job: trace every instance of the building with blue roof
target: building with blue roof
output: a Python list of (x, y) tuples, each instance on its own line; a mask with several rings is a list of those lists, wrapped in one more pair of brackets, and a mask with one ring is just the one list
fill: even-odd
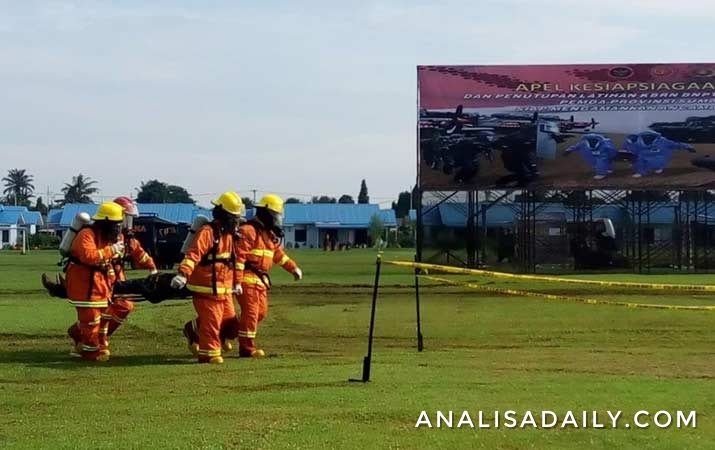
[(320, 247), (328, 236), (330, 241), (338, 244), (354, 246), (368, 245), (368, 229), (373, 216), (377, 217), (386, 229), (396, 228), (397, 224), (394, 209), (381, 210), (377, 204), (332, 204), (286, 204), (284, 221), (285, 241), (286, 247), (303, 247), (316, 248)]
[[(339, 244), (359, 245), (368, 243), (368, 229), (373, 216), (377, 216), (386, 229), (394, 229), (397, 225), (395, 213), (393, 209), (381, 209), (377, 204), (286, 204), (284, 218), (285, 243), (287, 247), (301, 247), (317, 248), (321, 246), (326, 235)], [(144, 223), (150, 219), (155, 219), (163, 225), (190, 225), (198, 214), (211, 218), (211, 210), (201, 208), (193, 204), (138, 204), (140, 216), (134, 223)], [(48, 223), (61, 232), (69, 227), (74, 217), (81, 212), (86, 212), (91, 215), (95, 214), (98, 204), (69, 204), (60, 209), (53, 209), (48, 214)], [(252, 218), (255, 210), (247, 210), (246, 219)]]
[[(466, 203), (446, 202), (435, 206), (424, 205), (423, 210), (423, 225), (429, 227), (467, 228), (468, 207)], [(484, 223), (487, 227), (516, 226), (518, 219), (519, 205), (511, 203), (499, 203), (495, 204), (483, 203), (478, 208), (476, 220), (480, 225)], [(652, 206), (648, 212), (644, 209), (640, 215), (641, 222), (654, 226), (668, 226), (674, 224), (679, 207), (677, 203)], [(594, 218), (610, 218), (616, 228), (625, 226), (628, 220), (639, 221), (638, 211), (629, 213), (623, 205), (606, 204), (592, 206), (592, 214)], [(536, 204), (536, 221), (562, 221), (566, 223), (574, 222), (574, 209), (559, 203), (550, 204)], [(715, 218), (715, 204), (711, 212)], [(485, 211), (482, 217), (482, 207)]]
[[(175, 224), (191, 224), (197, 215), (203, 215), (211, 217), (211, 210), (201, 208), (193, 204), (184, 204), (180, 203), (170, 204), (138, 204), (140, 217), (155, 217), (167, 222)], [(95, 213), (98, 206), (97, 204), (69, 204), (64, 206), (61, 210), (51, 210), (47, 217), (52, 217), (53, 223), (59, 217), (57, 223), (59, 229), (65, 229), (69, 227), (74, 217), (81, 212), (87, 212), (91, 216)]]
[(29, 211), (27, 207), (23, 206), (12, 206), (0, 205), (0, 248), (7, 246), (13, 246), (19, 244), (21, 238), (20, 231), (24, 230), (31, 235), (37, 233), (37, 227), (43, 226), (43, 220), (41, 214), (35, 211)]

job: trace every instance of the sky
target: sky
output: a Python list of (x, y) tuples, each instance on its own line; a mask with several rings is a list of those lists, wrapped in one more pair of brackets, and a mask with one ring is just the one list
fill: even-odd
[(33, 174), (37, 195), (60, 198), (60, 188), (79, 172), (99, 182), (98, 201), (135, 193), (141, 182), (154, 179), (182, 186), (203, 206), (226, 189), (251, 197), (271, 192), (308, 200), (312, 195), (357, 196), (362, 178), (366, 180), (372, 202), (388, 207), (400, 192), (413, 187), (416, 175), (416, 66), (439, 64), (499, 64), (651, 62), (711, 62), (710, 44), (715, 41), (715, 2), (708, 0), (592, 0), (302, 1), (184, 1), (178, 0), (66, 1), (0, 0), (0, 175), (15, 167)]

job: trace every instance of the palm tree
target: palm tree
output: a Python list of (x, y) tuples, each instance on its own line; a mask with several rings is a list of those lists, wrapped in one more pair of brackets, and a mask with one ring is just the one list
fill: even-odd
[(94, 186), (97, 182), (88, 177), (85, 177), (81, 172), (78, 176), (74, 176), (71, 183), (66, 183), (62, 190), (64, 194), (64, 199), (61, 203), (61, 205), (72, 203), (92, 203), (91, 195), (96, 193), (100, 190)]
[(1, 179), (5, 184), (5, 188), (3, 192), (7, 197), (8, 203), (12, 203), (15, 205), (25, 205), (29, 203), (29, 199), (32, 195), (34, 191), (33, 176), (26, 173), (26, 169), (10, 169), (7, 176)]

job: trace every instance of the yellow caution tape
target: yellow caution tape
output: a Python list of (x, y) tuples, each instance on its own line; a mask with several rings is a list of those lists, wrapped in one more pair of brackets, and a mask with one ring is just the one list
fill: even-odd
[(463, 286), (490, 292), (521, 296), (542, 298), (550, 300), (568, 301), (596, 305), (608, 305), (625, 307), (630, 308), (653, 309), (704, 311), (715, 311), (715, 306), (661, 305), (663, 304), (647, 304), (627, 302), (619, 302), (586, 298), (557, 295), (494, 287), (467, 282), (462, 282), (431, 276), (423, 275), (420, 277), (457, 286)]
[(692, 285), (680, 284), (646, 283), (590, 280), (534, 275), (525, 275), (474, 269), (462, 268), (432, 264), (403, 261), (384, 261), (385, 263), (397, 266), (409, 267), (421, 269), (426, 269), (455, 274), (478, 275), (499, 278), (518, 279), (523, 280), (542, 281), (603, 286), (637, 288), (659, 290), (694, 291), (698, 291), (715, 292), (715, 285)]

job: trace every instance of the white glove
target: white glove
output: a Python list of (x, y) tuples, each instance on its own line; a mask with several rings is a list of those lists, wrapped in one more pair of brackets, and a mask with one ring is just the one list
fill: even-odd
[(124, 242), (123, 244), (122, 240), (111, 245), (110, 248), (111, 249), (113, 254), (115, 255), (119, 255), (123, 253), (124, 249)]
[(234, 288), (233, 293), (234, 294), (238, 296), (242, 295), (243, 291), (241, 284), (237, 284)]
[(296, 267), (293, 271), (294, 279), (296, 281), (301, 280), (303, 275), (302, 276), (302, 272), (300, 268)]
[(159, 270), (155, 269), (151, 271), (150, 270), (150, 275), (154, 275), (158, 273), (158, 271)]
[(170, 283), (170, 286), (175, 289), (181, 289), (185, 286), (187, 282), (187, 278), (180, 274), (178, 274), (174, 277), (173, 277)]

